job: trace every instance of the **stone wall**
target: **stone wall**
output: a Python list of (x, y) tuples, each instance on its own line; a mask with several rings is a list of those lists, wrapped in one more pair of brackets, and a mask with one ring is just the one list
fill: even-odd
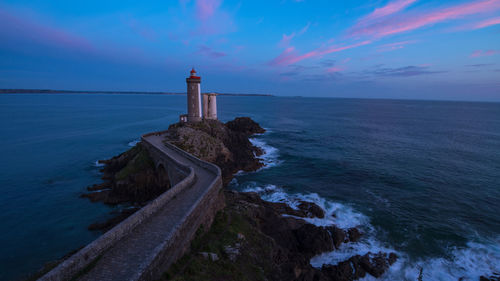
[[(162, 134), (159, 132), (143, 135), (142, 140), (157, 165), (161, 164), (168, 168), (169, 175), (174, 174), (171, 188), (144, 207), (63, 262), (38, 280), (69, 280), (98, 258), (104, 252), (132, 231), (136, 227), (164, 206), (175, 196), (184, 189), (192, 185), (196, 181), (196, 176), (191, 165), (183, 165), (163, 153), (144, 139), (148, 136), (154, 134)], [(208, 170), (214, 174), (214, 179), (207, 188), (204, 193), (200, 195), (191, 209), (182, 219), (178, 228), (171, 237), (167, 237), (163, 243), (155, 248), (155, 253), (150, 254), (151, 260), (145, 260), (138, 271), (138, 275), (130, 278), (130, 280), (153, 280), (159, 278), (163, 272), (167, 270), (169, 266), (184, 254), (189, 248), (190, 243), (199, 227), (204, 224), (208, 229), (218, 211), (224, 207), (224, 200), (222, 190), (222, 179), (220, 169), (215, 165), (205, 162), (174, 146), (167, 143), (167, 146), (181, 154), (193, 164)]]

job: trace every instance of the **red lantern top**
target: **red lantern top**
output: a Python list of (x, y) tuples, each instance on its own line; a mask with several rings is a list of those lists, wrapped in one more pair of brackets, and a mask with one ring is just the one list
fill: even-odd
[(198, 78), (198, 79), (201, 77), (197, 76), (196, 77), (196, 72), (194, 68), (194, 66), (190, 72), (190, 78)]

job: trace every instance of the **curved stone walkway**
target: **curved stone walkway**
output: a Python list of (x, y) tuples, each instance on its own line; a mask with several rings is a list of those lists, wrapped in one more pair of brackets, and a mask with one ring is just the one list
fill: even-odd
[(77, 280), (98, 280), (102, 281), (111, 280), (141, 280), (145, 278), (142, 275), (145, 269), (154, 259), (155, 248), (167, 241), (171, 239), (182, 222), (182, 220), (190, 211), (199, 199), (210, 186), (217, 176), (213, 172), (198, 165), (178, 152), (169, 148), (163, 144), (163, 136), (151, 135), (143, 139), (148, 142), (170, 157), (185, 165), (193, 168), (195, 173), (196, 178), (193, 185), (183, 190), (159, 211), (144, 221), (128, 235), (102, 254), (95, 265), (88, 272)]

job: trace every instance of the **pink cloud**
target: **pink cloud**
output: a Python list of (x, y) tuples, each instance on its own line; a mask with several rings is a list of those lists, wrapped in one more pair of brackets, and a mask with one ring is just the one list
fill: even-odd
[(6, 36), (11, 39), (23, 40), (31, 43), (33, 42), (41, 44), (59, 47), (67, 49), (86, 51), (93, 51), (94, 48), (90, 42), (86, 39), (63, 29), (41, 24), (35, 21), (30, 20), (23, 16), (18, 16), (0, 8), (0, 36)]
[(355, 26), (350, 32), (351, 35), (358, 36), (362, 35), (376, 37), (378, 38), (390, 35), (413, 30), (429, 25), (438, 23), (471, 15), (490, 12), (500, 9), (500, 0), (483, 0), (470, 3), (457, 5), (442, 9), (410, 15), (408, 15), (382, 20), (367, 26)]
[(333, 46), (321, 49), (317, 49), (301, 55), (296, 54), (294, 47), (290, 47), (286, 49), (278, 56), (269, 62), (268, 64), (273, 66), (282, 65), (288, 65), (296, 63), (305, 59), (322, 56), (328, 54), (345, 50), (361, 46), (366, 45), (371, 43), (371, 41), (364, 41), (355, 44), (344, 46)]
[(278, 46), (286, 48), (287, 47), (290, 45), (290, 41), (297, 36), (299, 36), (305, 33), (309, 29), (310, 23), (309, 23), (297, 32), (293, 32), (289, 35), (285, 34), (282, 35), (282, 38), (278, 44)]
[(197, 16), (199, 20), (204, 21), (212, 17), (221, 4), (221, 0), (196, 0), (196, 10)]
[(285, 34), (282, 35), (282, 38), (278, 44), (278, 46), (282, 47), (286, 47), (289, 46), (291, 39), (293, 39), (295, 36), (295, 32), (293, 32), (293, 33), (289, 35)]
[(478, 51), (474, 51), (470, 56), (470, 57), (475, 58), (479, 57), (490, 56), (498, 54), (500, 54), (500, 50), (476, 50)]
[(416, 43), (418, 41), (412, 40), (407, 40), (409, 41), (404, 41), (386, 44), (379, 46), (377, 50), (378, 52), (382, 52), (391, 51), (404, 48), (407, 45)]
[(342, 67), (334, 67), (336, 66), (328, 68), (327, 67), (327, 72), (329, 73), (333, 73), (340, 72), (344, 70), (346, 70)]
[(489, 19), (481, 22), (476, 25), (475, 28), (478, 29), (500, 24), (500, 18), (492, 18), (494, 19)]
[(310, 26), (310, 22), (308, 23), (307, 24), (307, 25), (302, 28), (302, 29), (298, 31), (297, 35), (299, 36), (303, 34), (308, 30)]
[(390, 2), (387, 5), (381, 8), (378, 8), (370, 14), (366, 16), (360, 20), (360, 23), (364, 23), (385, 17), (396, 13), (404, 9), (410, 5), (417, 1), (418, 0), (398, 0)]

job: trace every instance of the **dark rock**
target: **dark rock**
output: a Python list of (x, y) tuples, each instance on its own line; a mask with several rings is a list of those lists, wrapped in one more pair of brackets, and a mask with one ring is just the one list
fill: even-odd
[(398, 256), (394, 253), (391, 252), (389, 255), (388, 260), (389, 265), (390, 265), (394, 264), (397, 260)]
[(238, 117), (233, 120), (226, 123), (226, 126), (231, 130), (249, 135), (265, 133), (265, 129), (261, 128), (260, 125), (248, 117)]
[(131, 149), (119, 155), (108, 160), (103, 160), (106, 166), (102, 169), (105, 182), (88, 187), (87, 190), (92, 192), (81, 195), (81, 197), (89, 198), (93, 202), (99, 201), (112, 205), (124, 203), (140, 204), (144, 204), (153, 199), (168, 189), (170, 186), (166, 170), (162, 167), (156, 168), (148, 152), (140, 143)]
[(323, 218), (325, 214), (323, 209), (314, 203), (311, 202), (301, 201), (299, 205), (298, 204), (298, 208), (304, 212), (306, 217), (310, 217), (310, 218), (314, 217)]
[(365, 277), (367, 273), (377, 278), (383, 275), (382, 274), (386, 272), (390, 265), (394, 263), (397, 257), (394, 253), (387, 255), (387, 253), (379, 253), (374, 255), (370, 253), (363, 256), (357, 255), (352, 257), (345, 261), (341, 262), (337, 265), (324, 265), (321, 270), (324, 274), (333, 280), (354, 280)]
[(109, 189), (112, 187), (110, 183), (111, 182), (106, 182), (99, 184), (95, 184), (87, 188), (88, 191), (96, 191), (100, 190)]
[[(243, 276), (249, 280), (323, 281), (342, 280), (354, 280), (365, 277), (368, 273), (380, 276), (398, 258), (393, 254), (370, 254), (363, 256), (354, 256), (336, 265), (324, 265), (321, 269), (313, 268), (310, 263), (311, 257), (322, 253), (331, 251), (342, 243), (346, 242), (348, 234), (343, 230), (334, 226), (326, 228), (312, 225), (297, 217), (286, 216), (291, 208), (281, 203), (273, 203), (264, 201), (255, 193), (243, 193), (225, 190), (226, 208), (220, 217), (230, 224), (217, 225), (222, 219), (216, 219), (212, 228), (207, 234), (212, 240), (195, 241), (194, 245), (206, 246), (206, 248), (194, 249), (194, 256), (199, 258), (199, 251), (216, 251), (221, 253), (219, 262), (221, 266), (214, 268), (213, 262), (207, 266), (194, 260), (191, 265), (181, 265), (191, 267), (170, 277), (175, 280), (241, 280)], [(237, 257), (233, 254), (233, 248), (238, 250)], [(230, 238), (223, 234), (232, 231)], [(231, 225), (231, 222), (238, 222), (239, 226)], [(303, 210), (293, 210), (297, 212), (304, 214)], [(242, 227), (242, 220), (247, 225)], [(201, 270), (205, 274), (197, 274)], [(178, 268), (175, 264), (172, 268)], [(221, 271), (225, 273), (214, 273)], [(220, 248), (215, 247), (219, 244)], [(227, 248), (229, 244), (231, 249)]]
[(347, 232), (347, 234), (348, 238), (347, 238), (349, 242), (358, 242), (360, 239), (362, 235), (358, 229), (356, 228), (349, 228)]
[(346, 239), (346, 233), (341, 229), (335, 226), (329, 226), (327, 228), (331, 235), (334, 246), (338, 249), (342, 243), (344, 243)]
[(87, 198), (91, 200), (91, 202), (108, 202), (109, 194), (111, 193), (111, 189), (107, 190), (99, 190), (95, 192), (81, 194), (80, 197), (83, 198)]
[(294, 231), (298, 244), (298, 251), (308, 259), (309, 259), (316, 255), (324, 252), (331, 251), (334, 249), (332, 238), (329, 233), (325, 228), (316, 226), (311, 224), (305, 224), (298, 229)]
[(386, 272), (390, 265), (391, 265), (396, 261), (397, 257), (394, 253), (391, 253), (388, 258), (388, 254), (379, 252), (379, 253), (372, 255), (370, 252), (362, 257), (359, 262), (362, 268), (371, 275), (377, 278), (381, 276), (382, 274)]
[(496, 275), (498, 276), (487, 276), (489, 277), (484, 276), (480, 276), (480, 279), (478, 280), (483, 281), (500, 281), (500, 276), (499, 276), (500, 274)]
[(243, 117), (229, 122), (225, 124), (216, 120), (206, 120), (196, 123), (179, 123), (171, 125), (168, 130), (167, 141), (190, 153), (203, 160), (216, 164), (221, 168), (224, 186), (229, 183), (235, 173), (241, 170), (246, 171), (255, 171), (264, 166), (256, 156), (264, 153), (261, 149), (252, 145), (248, 137), (254, 134), (266, 132), (258, 124), (249, 118)]
[(325, 275), (329, 277), (329, 280), (354, 280), (365, 277), (366, 273), (364, 269), (360, 266), (359, 262), (360, 256), (358, 255), (350, 258), (349, 260), (341, 262), (337, 265), (325, 265), (320, 269)]

